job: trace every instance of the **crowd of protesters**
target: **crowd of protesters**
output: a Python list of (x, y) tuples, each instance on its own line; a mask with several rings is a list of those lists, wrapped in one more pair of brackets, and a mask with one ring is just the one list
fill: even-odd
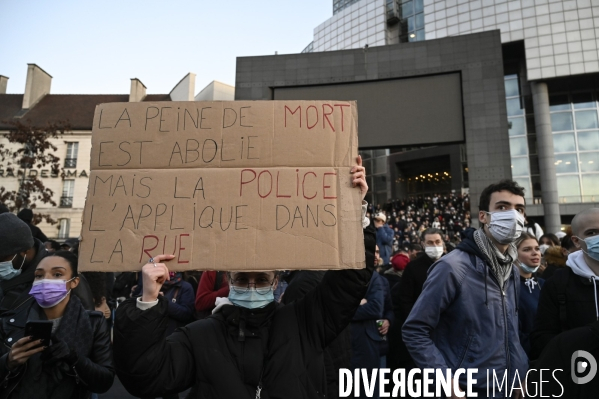
[[(524, 381), (530, 366), (534, 365), (529, 381), (540, 381), (536, 370), (542, 368), (564, 371), (560, 380), (546, 381), (544, 392), (567, 393), (566, 397), (590, 397), (599, 394), (598, 378), (586, 385), (572, 384), (570, 357), (578, 350), (584, 350), (599, 359), (599, 312), (596, 282), (599, 278), (599, 209), (591, 208), (576, 215), (568, 231), (545, 234), (537, 223), (527, 223), (523, 189), (513, 182), (503, 181), (484, 190), (480, 198), (478, 219), (482, 227), (478, 229), (469, 228), (471, 223), (468, 196), (451, 195), (411, 198), (404, 201), (393, 201), (370, 210), (377, 232), (377, 243), (381, 254), (392, 253), (388, 260), (381, 259), (378, 270), (389, 281), (395, 320), (388, 331), (388, 346), (381, 350), (381, 356), (386, 355), (386, 365), (392, 369), (434, 368), (439, 369), (475, 368), (479, 370), (478, 383), (474, 390), (481, 397), (487, 397), (489, 380), (484, 375), (487, 370), (507, 371), (507, 381)], [(513, 390), (511, 397), (525, 397), (525, 390)], [(465, 377), (459, 386), (465, 386)]]
[(422, 249), (421, 242), (422, 232), (429, 228), (434, 228), (439, 230), (446, 245), (453, 249), (461, 239), (460, 233), (471, 226), (469, 195), (463, 194), (448, 193), (443, 195), (439, 194), (412, 197), (402, 200), (393, 200), (383, 205), (369, 206), (368, 215), (374, 223), (378, 223), (377, 218), (383, 222), (385, 237), (381, 237), (381, 229), (377, 229), (377, 244), (380, 248), (383, 264), (388, 264), (390, 256), (401, 248), (415, 248), (419, 253)]
[[(155, 256), (137, 272), (111, 273), (77, 272), (78, 240), (51, 241), (32, 223), (32, 211), (23, 209), (17, 216), (0, 208), (0, 340), (0, 398), (87, 398), (108, 391), (116, 373), (130, 393), (140, 398), (175, 398), (190, 388), (189, 397), (339, 398), (339, 369), (424, 369), (479, 369), (474, 390), (481, 397), (488, 397), (487, 370), (495, 370), (511, 382), (519, 375), (522, 383), (532, 363), (535, 369), (563, 369), (569, 379), (571, 354), (581, 349), (599, 358), (599, 312), (596, 282), (599, 277), (599, 209), (592, 208), (577, 214), (568, 231), (544, 234), (539, 225), (527, 223), (524, 192), (516, 183), (506, 180), (485, 188), (479, 200), (478, 229), (472, 228), (470, 197), (466, 194), (436, 194), (396, 200), (374, 206), (363, 202), (362, 209), (367, 268), (362, 270), (267, 272), (173, 272), (168, 269), (169, 254)], [(599, 392), (598, 380), (582, 386), (560, 379), (561, 385), (546, 387), (544, 393), (566, 389), (567, 397), (593, 397)], [(28, 322), (50, 322), (50, 342), (25, 335)], [(353, 168), (354, 182), (364, 198), (367, 189), (361, 164)], [(524, 388), (507, 393), (505, 386), (499, 397), (526, 397)], [(457, 382), (465, 390), (465, 376)]]

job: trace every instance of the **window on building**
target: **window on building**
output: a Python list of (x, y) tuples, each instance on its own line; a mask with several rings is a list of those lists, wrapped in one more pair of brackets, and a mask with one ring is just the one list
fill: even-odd
[(65, 160), (64, 167), (67, 168), (76, 168), (77, 166), (78, 146), (79, 142), (68, 142), (67, 145), (67, 154)]
[(76, 180), (64, 180), (63, 183), (63, 188), (62, 195), (60, 201), (60, 207), (69, 208), (73, 206), (74, 185), (75, 181)]
[(525, 197), (530, 200), (533, 198), (533, 194), (531, 180), (531, 172), (529, 154), (529, 147), (527, 133), (525, 112), (520, 92), (520, 82), (517, 75), (508, 75), (504, 77), (508, 118), (510, 152), (511, 158), (511, 165), (513, 180), (525, 189)]
[(333, 14), (336, 14), (346, 8), (359, 1), (360, 0), (334, 0), (333, 3)]
[(423, 11), (424, 9), (423, 0), (398, 0), (400, 2), (401, 24), (400, 42), (406, 42), (421, 41), (425, 39), (424, 20), (424, 15)]
[(590, 91), (558, 94), (550, 96), (550, 104), (551, 120), (554, 143), (555, 162), (558, 186), (558, 194), (560, 203), (595, 202), (599, 201), (599, 108), (597, 102), (597, 94)]
[(388, 157), (390, 153), (389, 149), (382, 149), (378, 150), (363, 150), (359, 151), (363, 161), (363, 165), (366, 169), (367, 173), (367, 182), (369, 186), (369, 192), (367, 200), (374, 204), (385, 204), (389, 196), (389, 191), (390, 187), (387, 178), (388, 166), (387, 168)]
[(61, 239), (65, 239), (69, 237), (70, 229), (70, 219), (60, 219), (59, 224), (59, 231), (58, 238)]
[(312, 41), (303, 49), (301, 53), (312, 53), (314, 51), (314, 47), (313, 46), (314, 42)]

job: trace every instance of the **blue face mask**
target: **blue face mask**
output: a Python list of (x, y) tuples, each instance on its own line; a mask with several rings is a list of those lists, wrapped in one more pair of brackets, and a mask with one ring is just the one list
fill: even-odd
[(18, 270), (14, 268), (12, 262), (16, 257), (18, 255), (14, 254), (16, 255), (9, 261), (0, 262), (0, 280), (9, 280), (17, 276), (21, 273), (21, 270), (25, 260), (25, 256), (21, 265), (21, 266)]
[(527, 273), (535, 273), (539, 268), (539, 266), (532, 268), (520, 262), (519, 264), (523, 271)]
[(244, 293), (238, 293), (232, 288), (230, 288), (229, 299), (234, 305), (250, 309), (262, 308), (274, 301), (274, 293), (271, 286), (264, 288), (250, 288)]
[(599, 235), (595, 235), (597, 236), (587, 237), (587, 238), (583, 240), (579, 238), (579, 240), (584, 241), (587, 248), (585, 252), (583, 248), (583, 252), (593, 259), (599, 261)]

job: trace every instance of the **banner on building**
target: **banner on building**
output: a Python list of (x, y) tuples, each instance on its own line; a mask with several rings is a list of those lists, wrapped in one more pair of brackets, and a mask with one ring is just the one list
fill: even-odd
[(110, 103), (97, 106), (93, 124), (90, 178), (83, 220), (80, 265), (81, 271), (136, 271), (152, 257), (164, 253), (176, 256), (167, 264), (171, 270), (245, 270), (362, 268), (364, 264), (364, 251), (360, 209), (361, 198), (358, 189), (352, 188), (350, 169), (357, 157), (357, 111), (355, 102), (331, 101), (237, 101), (219, 102)]

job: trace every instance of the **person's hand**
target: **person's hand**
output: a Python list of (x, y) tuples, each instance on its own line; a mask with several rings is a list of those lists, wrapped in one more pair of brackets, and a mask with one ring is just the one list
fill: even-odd
[(169, 280), (169, 271), (167, 267), (164, 263), (159, 263), (162, 261), (167, 261), (173, 259), (175, 255), (166, 255), (162, 254), (153, 258), (154, 262), (145, 264), (142, 268), (143, 290), (142, 297), (142, 301), (146, 302), (150, 302), (154, 301), (158, 298), (161, 288), (165, 281)]
[(97, 311), (98, 311), (102, 312), (104, 317), (107, 319), (111, 318), (111, 310), (109, 306), (107, 304), (105, 300), (105, 298), (103, 298), (102, 304), (94, 309)]
[(31, 336), (22, 338), (13, 344), (8, 354), (7, 367), (9, 371), (13, 371), (26, 363), (31, 356), (43, 351), (45, 347), (41, 345), (44, 340), (33, 340)]
[(367, 303), (367, 300), (364, 298), (363, 298), (360, 303), (360, 305), (363, 305)]
[(384, 336), (385, 335), (387, 335), (390, 325), (390, 323), (387, 319), (383, 319), (383, 323), (381, 327), (378, 328), (380, 334)]
[(69, 346), (66, 342), (62, 341), (55, 337), (52, 338), (52, 343), (42, 355), (42, 359), (46, 365), (52, 365), (62, 361), (71, 366), (75, 365), (78, 359), (76, 352), (71, 348)]
[(362, 196), (363, 201), (368, 191), (368, 186), (366, 182), (366, 173), (365, 169), (362, 165), (362, 160), (361, 156), (357, 156), (357, 165), (351, 168), (350, 173), (353, 174), (352, 181), (353, 187), (358, 187)]

